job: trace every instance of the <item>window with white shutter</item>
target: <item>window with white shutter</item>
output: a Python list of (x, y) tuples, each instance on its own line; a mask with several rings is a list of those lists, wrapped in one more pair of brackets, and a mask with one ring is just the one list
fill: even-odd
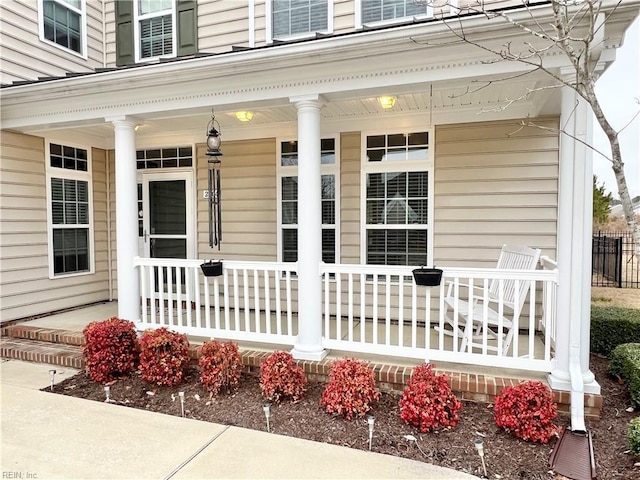
[(92, 209), (91, 196), (91, 180), (89, 150), (62, 144), (48, 143), (49, 160), (47, 164), (49, 235), (50, 274), (52, 278), (65, 275), (92, 272), (93, 252), (91, 226)]
[(432, 222), (429, 213), (433, 163), (429, 153), (429, 132), (408, 133), (371, 135), (367, 136), (364, 148), (366, 156), (363, 166), (363, 203), (365, 222), (365, 229), (363, 242), (367, 264), (394, 265), (429, 265), (429, 239)]

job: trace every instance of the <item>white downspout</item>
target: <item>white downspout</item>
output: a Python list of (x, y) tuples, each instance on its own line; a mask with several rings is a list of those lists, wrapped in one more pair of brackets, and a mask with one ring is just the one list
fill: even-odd
[(569, 362), (569, 370), (571, 381), (570, 406), (571, 422), (571, 430), (574, 432), (586, 432), (584, 408), (584, 386), (583, 375), (580, 363), (580, 348), (577, 346), (571, 346)]

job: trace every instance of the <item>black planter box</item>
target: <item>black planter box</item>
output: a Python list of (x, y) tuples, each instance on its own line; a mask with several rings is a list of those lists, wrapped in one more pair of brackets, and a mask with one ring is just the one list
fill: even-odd
[(201, 268), (204, 275), (208, 277), (217, 276), (222, 275), (223, 268), (222, 267), (222, 261), (209, 261), (201, 264)]
[(422, 286), (436, 286), (440, 285), (443, 272), (441, 269), (433, 268), (429, 268), (421, 267), (423, 268), (414, 269), (412, 273), (416, 284)]

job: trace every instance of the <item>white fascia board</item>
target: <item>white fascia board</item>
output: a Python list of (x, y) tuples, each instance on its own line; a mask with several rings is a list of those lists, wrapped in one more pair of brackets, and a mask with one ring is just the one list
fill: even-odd
[[(22, 128), (55, 123), (93, 121), (114, 115), (141, 115), (185, 109), (208, 111), (211, 105), (220, 106), (235, 103), (284, 100), (293, 95), (325, 93), (400, 85), (423, 84), (430, 82), (526, 71), (529, 67), (519, 62), (485, 63), (479, 49), (456, 38), (445, 23), (435, 21), (376, 31), (368, 31), (298, 43), (138, 67), (0, 89), (3, 128)], [(462, 18), (467, 36), (502, 42), (530, 37), (498, 19), (474, 16)], [(545, 58), (546, 66), (556, 68), (567, 64), (567, 60), (557, 55)], [(522, 10), (509, 13), (514, 20), (531, 21), (530, 11)], [(549, 16), (549, 6), (534, 7), (545, 14), (540, 22)], [(416, 63), (417, 54), (424, 55), (425, 61)], [(633, 0), (636, 13), (640, 1)]]

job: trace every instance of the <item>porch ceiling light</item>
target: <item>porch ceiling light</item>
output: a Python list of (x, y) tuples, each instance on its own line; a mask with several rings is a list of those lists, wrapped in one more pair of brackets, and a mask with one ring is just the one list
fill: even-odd
[(236, 112), (236, 117), (239, 121), (243, 122), (247, 122), (251, 121), (254, 115), (254, 113), (250, 111), (240, 111)]
[(212, 117), (208, 124), (206, 133), (207, 137), (206, 140), (207, 146), (207, 150), (206, 155), (211, 156), (221, 156), (222, 152), (220, 151), (221, 141), (221, 137), (220, 126), (218, 122), (215, 118), (215, 116), (212, 111)]
[(382, 108), (385, 109), (392, 109), (395, 105), (397, 98), (394, 96), (380, 96), (382, 97), (378, 97), (378, 101)]

